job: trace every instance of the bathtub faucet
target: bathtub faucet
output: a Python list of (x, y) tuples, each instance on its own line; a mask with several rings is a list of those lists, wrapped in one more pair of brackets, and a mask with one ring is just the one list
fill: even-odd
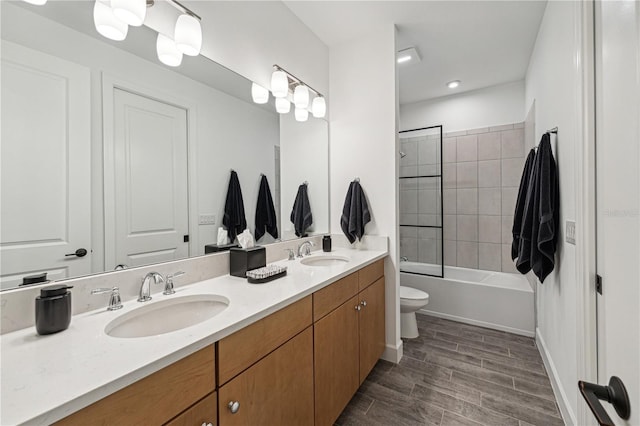
[(408, 257), (404, 256), (401, 256), (400, 259), (401, 262), (405, 262), (408, 261)]

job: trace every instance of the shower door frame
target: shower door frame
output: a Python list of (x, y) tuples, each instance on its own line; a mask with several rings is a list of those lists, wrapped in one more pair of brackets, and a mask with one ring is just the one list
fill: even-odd
[(440, 244), (441, 262), (440, 266), (441, 271), (440, 275), (429, 274), (416, 272), (409, 272), (401, 271), (402, 273), (406, 273), (416, 275), (444, 278), (444, 211), (443, 207), (444, 203), (443, 194), (443, 189), (444, 185), (443, 178), (443, 171), (444, 167), (443, 160), (443, 125), (433, 125), (435, 126), (430, 126), (412, 129), (402, 130), (397, 133), (400, 134), (433, 129), (439, 129), (440, 141), (440, 171), (439, 175), (411, 176), (398, 176), (398, 179), (440, 178), (440, 226), (424, 225), (407, 225), (399, 224), (399, 227), (407, 227), (440, 229)]

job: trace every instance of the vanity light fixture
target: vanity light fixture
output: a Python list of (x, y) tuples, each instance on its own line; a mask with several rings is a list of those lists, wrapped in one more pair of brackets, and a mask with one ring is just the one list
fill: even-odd
[(271, 91), (276, 98), (284, 98), (287, 96), (289, 87), (288, 78), (286, 73), (280, 69), (276, 69), (272, 74), (271, 81)]
[(23, 0), (26, 2), (31, 4), (41, 6), (39, 5), (43, 5), (48, 1), (46, 0)]
[(257, 104), (264, 104), (268, 102), (269, 98), (269, 91), (265, 88), (255, 83), (252, 83), (252, 87), (251, 91), (253, 102)]
[(183, 13), (178, 19), (176, 23), (174, 37), (177, 48), (186, 55), (193, 56), (198, 56), (200, 53), (202, 45), (202, 30), (199, 17), (193, 15), (189, 13)]
[(111, 7), (115, 16), (129, 25), (138, 27), (142, 25), (146, 16), (147, 3), (146, 0), (111, 0)]
[(126, 38), (128, 31), (128, 25), (115, 16), (113, 11), (109, 4), (108, 0), (96, 0), (93, 11), (94, 23), (96, 29), (102, 36), (115, 41), (121, 41)]
[(286, 114), (290, 112), (291, 107), (291, 103), (285, 98), (276, 98), (275, 101), (276, 111), (281, 114)]
[(309, 111), (308, 110), (304, 108), (300, 108), (296, 107), (295, 110), (295, 117), (296, 121), (301, 122), (307, 121), (309, 113)]
[(161, 62), (168, 66), (175, 67), (179, 66), (181, 64), (183, 55), (178, 49), (175, 42), (170, 38), (161, 33), (158, 33), (157, 41), (156, 45), (158, 58)]
[(312, 104), (312, 113), (315, 118), (321, 118), (325, 117), (326, 113), (326, 102), (324, 97), (320, 96), (319, 96), (315, 98), (314, 97)]
[(447, 87), (451, 89), (457, 88), (460, 85), (461, 81), (459, 80), (454, 80), (447, 83)]
[(303, 109), (309, 107), (309, 90), (304, 84), (300, 84), (295, 87), (294, 92), (294, 103), (297, 108)]

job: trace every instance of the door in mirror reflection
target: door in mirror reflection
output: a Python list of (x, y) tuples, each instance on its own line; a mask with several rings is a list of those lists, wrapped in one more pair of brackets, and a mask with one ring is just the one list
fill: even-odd
[[(8, 42), (2, 42), (1, 87), (2, 97), (1, 172), (2, 192), (1, 215), (1, 253), (2, 289), (21, 285), (23, 277), (47, 272), (49, 280), (87, 274), (91, 272), (90, 209), (90, 157), (89, 70), (79, 65)], [(72, 255), (81, 247), (89, 252), (83, 256)]]
[(119, 264), (135, 266), (173, 260), (188, 257), (188, 199), (187, 176), (187, 110), (173, 105), (114, 87), (113, 157), (105, 156), (105, 171), (113, 170), (114, 191), (105, 190), (105, 207), (109, 212), (112, 208), (114, 221), (106, 221), (106, 268), (112, 268)]

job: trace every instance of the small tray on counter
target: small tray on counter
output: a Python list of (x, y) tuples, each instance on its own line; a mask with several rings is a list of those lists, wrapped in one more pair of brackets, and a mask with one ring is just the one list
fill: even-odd
[(266, 283), (284, 276), (287, 274), (287, 266), (269, 265), (264, 267), (251, 270), (246, 272), (248, 282), (254, 284), (259, 284)]

